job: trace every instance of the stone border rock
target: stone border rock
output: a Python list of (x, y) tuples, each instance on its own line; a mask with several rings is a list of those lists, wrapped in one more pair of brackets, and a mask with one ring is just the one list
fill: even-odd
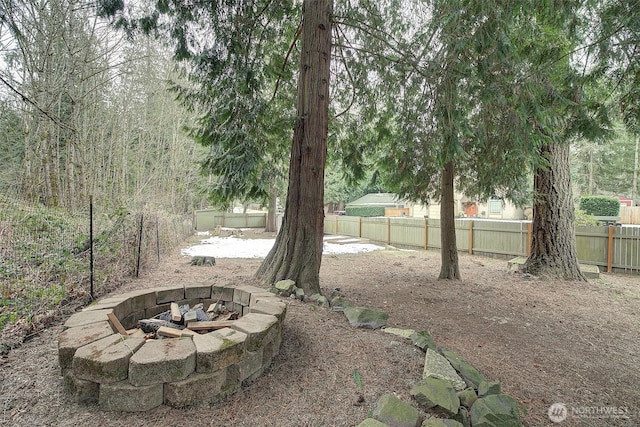
[[(97, 403), (105, 410), (128, 411), (146, 411), (162, 404), (179, 407), (218, 401), (259, 377), (279, 352), (282, 328), (286, 313), (286, 304), (278, 297), (262, 288), (250, 286), (223, 286), (191, 284), (182, 286), (162, 287), (130, 292), (100, 300), (68, 318), (58, 338), (58, 356), (66, 387), (82, 403)], [(193, 306), (201, 302), (206, 306), (220, 301), (229, 309), (242, 315), (230, 327), (204, 334), (146, 341), (141, 331), (126, 336), (118, 334), (108, 321), (108, 314), (113, 313), (126, 329), (134, 328), (137, 322), (168, 310), (171, 302)]]
[(337, 295), (329, 302), (333, 310), (343, 312), (351, 326), (358, 328), (379, 329), (383, 331), (409, 340), (417, 347), (426, 352), (422, 380), (412, 386), (410, 393), (413, 399), (423, 410), (433, 412), (433, 416), (423, 419), (418, 410), (411, 404), (399, 399), (392, 393), (381, 395), (370, 417), (356, 427), (383, 427), (387, 426), (402, 427), (516, 427), (522, 426), (517, 402), (510, 395), (502, 393), (500, 383), (488, 380), (474, 367), (455, 353), (442, 347), (437, 347), (429, 332), (387, 326), (388, 315), (385, 311), (359, 307), (352, 307), (349, 301)]

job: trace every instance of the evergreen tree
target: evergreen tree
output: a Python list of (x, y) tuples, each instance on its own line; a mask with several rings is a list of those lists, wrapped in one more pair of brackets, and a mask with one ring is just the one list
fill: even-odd
[(333, 0), (303, 1), (301, 30), (294, 35), (298, 5), (291, 2), (274, 2), (268, 1), (247, 2), (236, 0), (186, 2), (182, 0), (171, 0), (157, 3), (155, 8), (148, 13), (140, 15), (120, 2), (102, 1), (102, 15), (115, 17), (114, 23), (132, 33), (139, 31), (156, 34), (173, 43), (176, 59), (186, 61), (192, 87), (177, 88), (180, 99), (196, 110), (204, 110), (204, 115), (190, 134), (211, 150), (205, 162), (206, 169), (213, 173), (215, 182), (211, 193), (217, 202), (224, 203), (236, 197), (246, 198), (266, 195), (272, 186), (269, 174), (278, 171), (277, 163), (281, 158), (282, 137), (263, 138), (264, 134), (282, 128), (287, 116), (270, 110), (268, 94), (276, 90), (279, 82), (287, 78), (286, 66), (291, 52), (287, 47), (300, 36), (301, 64), (299, 68), (297, 100), (289, 167), (289, 182), (283, 224), (275, 245), (257, 273), (263, 281), (271, 282), (284, 278), (293, 279), (308, 293), (319, 292), (319, 272), (322, 249), (323, 219), (323, 185), (328, 121), (331, 18)]
[(323, 245), (324, 211), (324, 171), (327, 151), (331, 41), (333, 0), (305, 1), (303, 5), (301, 52), (298, 80), (298, 92), (295, 122), (289, 169), (289, 183), (283, 224), (275, 244), (256, 274), (264, 280), (271, 283), (283, 279), (293, 279), (307, 294), (320, 293), (319, 274)]

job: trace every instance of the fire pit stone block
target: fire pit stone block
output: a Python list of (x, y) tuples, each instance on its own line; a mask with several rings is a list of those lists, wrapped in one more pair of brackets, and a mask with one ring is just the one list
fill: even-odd
[(233, 339), (228, 338), (217, 331), (215, 331), (207, 334), (195, 335), (192, 338), (196, 348), (197, 353), (196, 362), (196, 372), (201, 373), (212, 372), (238, 362), (242, 357), (246, 350), (245, 342), (248, 335), (235, 331)]
[(105, 321), (108, 321), (107, 313), (113, 313), (113, 309), (109, 308), (107, 309), (103, 309), (87, 311), (78, 312), (69, 317), (63, 326), (66, 330), (67, 329), (75, 327), (82, 326)]
[(91, 404), (98, 403), (99, 391), (100, 384), (90, 381), (77, 378), (71, 369), (66, 369), (63, 373), (63, 378), (66, 390), (75, 396), (78, 403), (86, 403)]
[(99, 405), (102, 409), (129, 412), (140, 412), (147, 411), (161, 405), (164, 398), (164, 386), (162, 383), (142, 386), (134, 386), (125, 380), (111, 384), (101, 384), (99, 395)]
[(280, 300), (272, 300), (258, 299), (254, 304), (250, 306), (250, 313), (255, 313), (271, 315), (275, 316), (279, 321), (283, 321), (286, 314), (286, 304)]
[(74, 355), (77, 349), (92, 342), (112, 335), (114, 331), (107, 321), (104, 321), (67, 329), (60, 333), (58, 339), (58, 349), (59, 363), (62, 369), (66, 369), (71, 368)]
[(265, 344), (272, 341), (279, 331), (278, 328), (279, 323), (277, 317), (270, 315), (255, 313), (250, 313), (238, 319), (233, 325), (232, 328), (248, 335), (247, 344), (247, 351), (252, 352), (264, 347)]
[(135, 386), (147, 385), (182, 380), (195, 371), (196, 359), (196, 349), (190, 337), (181, 338), (152, 340), (145, 343), (131, 358), (129, 365), (129, 382)]
[(212, 291), (212, 285), (205, 285), (197, 283), (184, 284), (185, 299), (211, 299)]
[(122, 324), (126, 329), (130, 329), (135, 327), (138, 321), (146, 318), (146, 309), (142, 309), (137, 311), (133, 312), (121, 319)]
[(161, 304), (175, 302), (185, 299), (183, 286), (175, 287), (157, 288), (156, 293), (156, 304)]
[(244, 358), (237, 364), (239, 369), (239, 379), (243, 386), (250, 384), (254, 380), (263, 373), (265, 367), (262, 363), (263, 359), (263, 348), (260, 348), (253, 352), (247, 351)]
[(133, 337), (124, 337), (118, 334), (113, 334), (79, 348), (76, 352), (73, 359), (72, 366), (74, 373), (78, 378), (104, 384), (113, 383), (126, 379), (128, 375), (129, 365), (129, 361), (131, 357), (145, 342), (143, 338)]
[(215, 300), (226, 301), (233, 301), (234, 287), (225, 287), (213, 285), (212, 288), (212, 294), (211, 298)]
[(244, 306), (248, 306), (250, 304), (251, 296), (254, 294), (265, 292), (264, 289), (253, 286), (247, 286), (239, 286), (234, 289), (233, 298), (233, 302), (238, 303)]
[(128, 297), (120, 296), (116, 297), (109, 297), (94, 303), (82, 309), (83, 312), (89, 311), (93, 311), (107, 309), (111, 309), (112, 311), (118, 318), (126, 316), (127, 314), (131, 312), (131, 302)]
[(214, 372), (208, 373), (196, 373), (183, 380), (165, 384), (164, 393), (164, 403), (170, 406), (179, 407), (183, 407), (203, 403), (213, 403), (220, 399), (218, 396), (224, 386), (226, 378), (226, 369), (221, 369)]
[(130, 302), (130, 311), (135, 311), (144, 310), (148, 307), (152, 306), (156, 304), (157, 296), (157, 292), (153, 290), (146, 289), (144, 290), (140, 290), (128, 292), (120, 296), (127, 298)]

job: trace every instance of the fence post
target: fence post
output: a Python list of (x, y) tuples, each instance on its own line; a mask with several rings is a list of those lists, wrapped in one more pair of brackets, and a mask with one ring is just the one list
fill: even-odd
[(362, 217), (358, 217), (358, 238), (362, 238)]
[(428, 248), (428, 219), (426, 218), (424, 218), (424, 250), (427, 250)]
[(468, 242), (468, 252), (471, 256), (473, 253), (473, 220), (469, 220), (469, 228), (468, 233), (469, 231)]
[(143, 228), (144, 214), (142, 213), (141, 212), (140, 223), (139, 231), (138, 248), (136, 266), (136, 277), (139, 277), (141, 254), (142, 238)]
[(609, 226), (608, 229), (608, 239), (607, 260), (607, 271), (608, 273), (612, 272), (613, 256), (613, 238), (615, 226)]
[(531, 250), (532, 232), (532, 223), (530, 222), (528, 223), (527, 224), (527, 240), (526, 255), (528, 258), (531, 254)]
[(89, 232), (90, 248), (90, 296), (91, 300), (94, 300), (94, 253), (93, 230), (93, 197), (91, 194), (89, 197), (89, 204), (90, 228)]
[(387, 245), (390, 245), (391, 243), (391, 223), (390, 218), (387, 217)]
[(160, 261), (160, 251), (159, 232), (159, 220), (157, 214), (156, 217), (156, 239), (157, 259), (159, 263)]

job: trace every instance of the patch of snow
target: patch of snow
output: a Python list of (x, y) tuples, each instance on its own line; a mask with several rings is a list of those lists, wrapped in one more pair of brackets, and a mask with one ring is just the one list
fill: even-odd
[(211, 256), (217, 258), (264, 258), (274, 245), (276, 239), (241, 239), (233, 236), (227, 237), (219, 237), (215, 236), (208, 239), (201, 240), (200, 243), (182, 250), (183, 256)]
[[(275, 239), (244, 239), (233, 236), (225, 237), (214, 236), (207, 239), (203, 239), (197, 244), (181, 250), (182, 256), (209, 256), (217, 258), (265, 258), (275, 243)], [(352, 254), (379, 250), (383, 250), (384, 247), (371, 244), (359, 244), (355, 243), (345, 244), (334, 244), (325, 242), (323, 248), (323, 254)]]
[(324, 241), (328, 240), (341, 239), (346, 237), (347, 236), (337, 235), (324, 235), (323, 238)]
[(355, 243), (360, 241), (360, 239), (356, 238), (347, 238), (343, 239), (340, 239), (339, 242), (342, 243)]
[(384, 250), (384, 247), (376, 245), (370, 244), (360, 244), (356, 243), (342, 244), (326, 243), (325, 241), (323, 248), (323, 255), (326, 254), (336, 255), (337, 254), (354, 254), (359, 253), (370, 252), (378, 250)]

